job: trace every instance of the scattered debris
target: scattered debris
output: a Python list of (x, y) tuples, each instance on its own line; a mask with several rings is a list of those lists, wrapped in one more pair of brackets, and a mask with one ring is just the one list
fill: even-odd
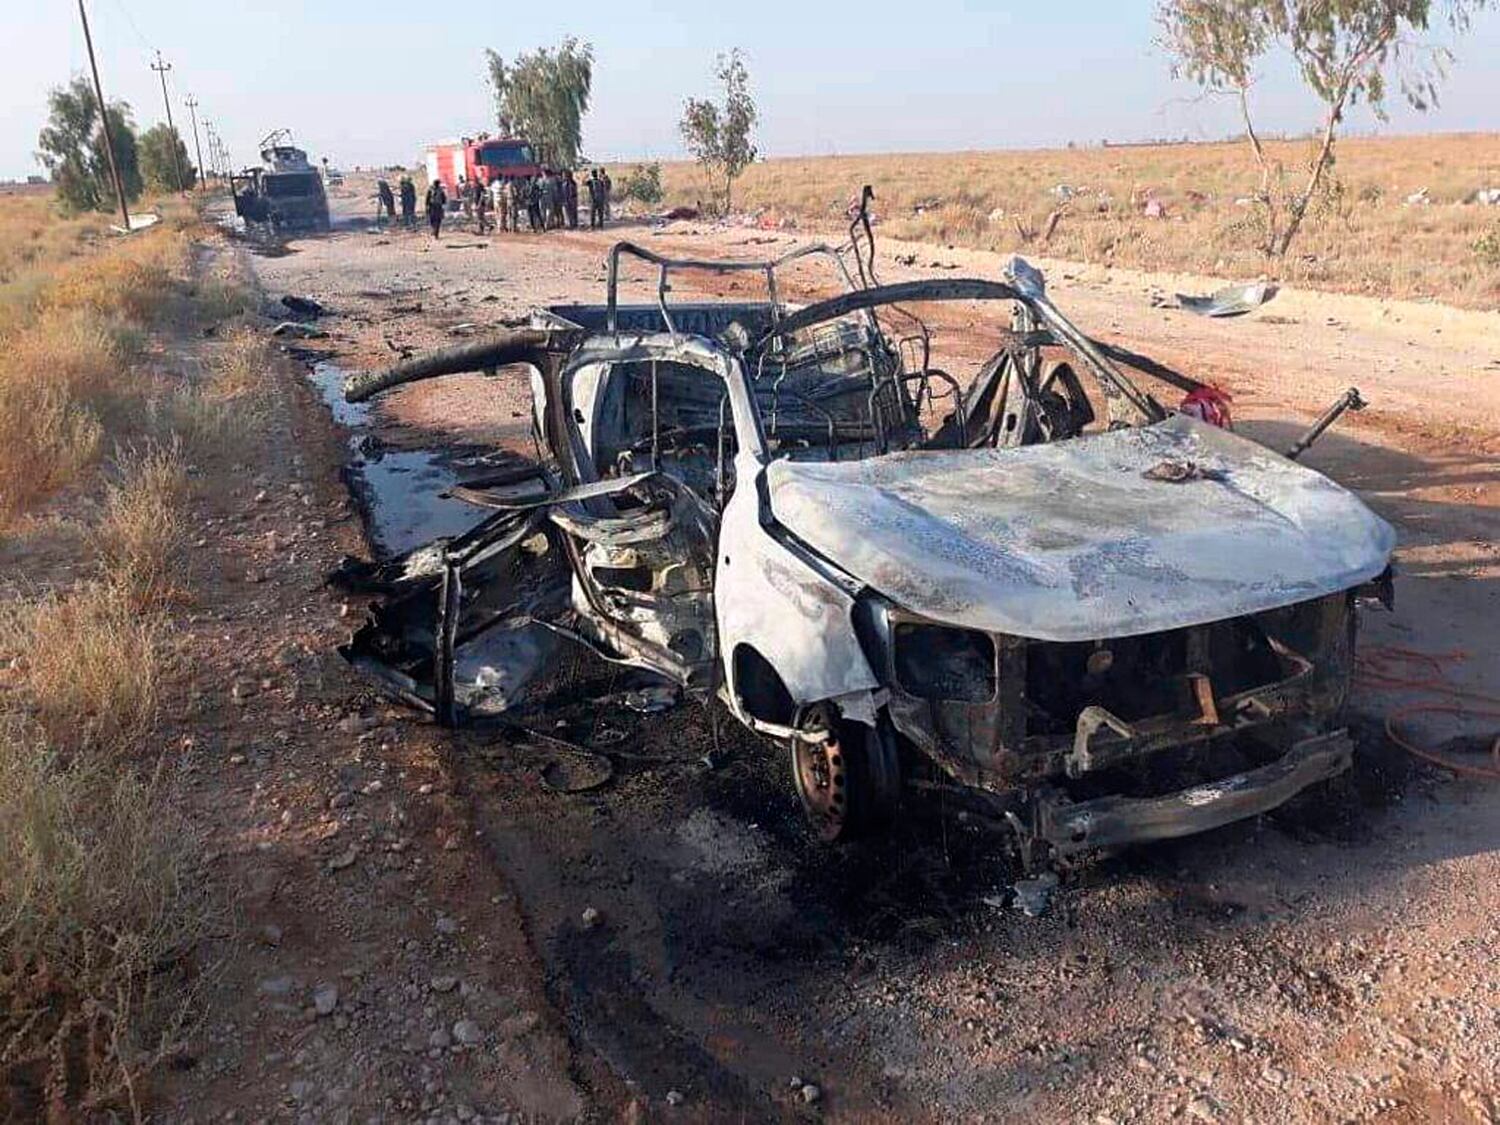
[(675, 708), (681, 700), (681, 691), (671, 684), (637, 689), (625, 692), (613, 699), (627, 709), (642, 714), (654, 714), (664, 712)]
[(1363, 399), (1357, 387), (1350, 387), (1321, 415), (1286, 453), (1288, 459), (1295, 460), (1308, 448), (1346, 411), (1358, 412), (1364, 409), (1367, 404)]
[(1469, 199), (1470, 204), (1489, 206), (1500, 206), (1500, 187), (1491, 187), (1477, 190)]
[(290, 311), (298, 315), (314, 319), (328, 314), (330, 310), (315, 299), (293, 295), (283, 295), (279, 302)]
[(613, 764), (606, 755), (592, 753), (581, 749), (573, 753), (562, 753), (544, 767), (541, 774), (543, 781), (551, 788), (562, 793), (579, 793), (599, 788), (612, 779), (614, 771)]
[(1176, 298), (1179, 306), (1183, 309), (1201, 316), (1217, 318), (1238, 316), (1243, 315), (1264, 304), (1276, 294), (1278, 287), (1263, 281), (1225, 286), (1207, 297), (1177, 293)]
[(1427, 187), (1424, 186), (1415, 192), (1411, 193), (1405, 198), (1404, 203), (1408, 206), (1423, 206), (1430, 205), (1432, 201)]
[(1013, 887), (1013, 906), (1028, 917), (1037, 918), (1045, 914), (1050, 904), (1051, 898), (1059, 884), (1059, 878), (1055, 872), (1047, 871), (1034, 877), (1017, 881)]
[(109, 229), (113, 232), (119, 234), (130, 234), (147, 229), (157, 224), (160, 220), (160, 214), (147, 212), (129, 215), (129, 229), (118, 224), (111, 224)]
[(294, 321), (284, 321), (277, 324), (272, 330), (271, 335), (278, 337), (297, 339), (322, 339), (328, 336), (327, 332), (314, 326)]

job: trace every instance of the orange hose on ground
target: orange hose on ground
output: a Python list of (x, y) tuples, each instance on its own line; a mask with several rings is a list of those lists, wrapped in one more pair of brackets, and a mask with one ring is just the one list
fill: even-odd
[[(1496, 735), (1491, 748), (1493, 767), (1457, 761), (1446, 755), (1418, 746), (1400, 733), (1398, 722), (1413, 714), (1448, 714), (1460, 717), (1500, 717), (1500, 697), (1455, 686), (1445, 679), (1444, 665), (1464, 660), (1466, 654), (1461, 651), (1435, 654), (1393, 646), (1375, 646), (1360, 653), (1356, 664), (1356, 679), (1370, 686), (1432, 693), (1457, 701), (1420, 703), (1399, 707), (1387, 715), (1384, 730), (1393, 743), (1414, 756), (1460, 775), (1500, 781), (1500, 732)], [(1423, 665), (1431, 673), (1423, 679), (1405, 675), (1396, 670), (1399, 665)]]

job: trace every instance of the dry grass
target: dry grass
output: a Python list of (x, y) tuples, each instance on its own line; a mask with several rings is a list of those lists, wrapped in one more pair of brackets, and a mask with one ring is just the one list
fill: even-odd
[(84, 533), (100, 558), (97, 578), (36, 598), (0, 606), (0, 1002), (0, 1120), (90, 1120), (123, 1111), (141, 1120), (140, 1082), (175, 1046), (194, 995), (181, 970), (214, 920), (207, 886), (194, 869), (198, 850), (159, 775), (142, 780), (142, 759), (160, 707), (166, 668), (169, 605), (179, 588), (187, 479), (183, 451), (186, 441), (224, 444), (242, 418), (254, 418), (250, 368), (264, 359), (264, 345), (235, 335), (214, 369), (196, 384), (147, 359), (149, 345), (169, 324), (194, 329), (244, 310), (247, 299), (225, 284), (200, 294), (186, 281), (197, 217), (187, 210), (168, 213), (160, 228), (125, 239), (97, 237), (99, 220), (63, 221), (26, 199), (0, 199), (0, 526), (92, 473), (105, 446), (114, 446), (100, 504), (76, 506), (99, 515)]
[(53, 219), (54, 228), (43, 226), (49, 200), (23, 196), (0, 200), (0, 527), (75, 479), (96, 460), (104, 433), (125, 436), (145, 420), (150, 387), (133, 371), (144, 334), (180, 299), (190, 244), (188, 232), (173, 225), (125, 239), (99, 237), (100, 221)]
[(4, 336), (25, 311), (34, 305), (42, 284), (54, 269), (81, 255), (90, 253), (102, 238), (107, 225), (106, 216), (94, 215), (65, 219), (59, 216), (49, 195), (24, 195), (0, 199), (0, 336)]
[(104, 569), (104, 579), (122, 591), (132, 603), (143, 609), (163, 604), (180, 588), (177, 571), (184, 538), (181, 504), (187, 487), (187, 473), (178, 449), (151, 446), (142, 451), (126, 450), (118, 458), (121, 479), (107, 488), (103, 517), (95, 529), (95, 541)]
[(0, 622), (0, 645), (11, 659), (16, 701), (35, 720), (50, 745), (71, 751), (122, 753), (132, 749), (132, 740), (148, 729), (156, 711), (165, 651), (165, 622), (158, 612), (143, 610), (129, 584), (104, 580), (87, 582), (65, 593), (53, 593), (33, 602), (9, 606)]
[(218, 324), (224, 321), (243, 318), (257, 311), (258, 301), (254, 293), (246, 286), (232, 279), (224, 278), (210, 278), (197, 285), (192, 294), (194, 309), (199, 318), (207, 324)]
[[(1049, 150), (778, 159), (753, 165), (735, 186), (737, 208), (819, 227), (843, 227), (843, 211), (864, 182), (874, 186), (882, 233), (889, 236), (1002, 251), (1019, 251), (1147, 269), (1253, 277), (1268, 267), (1257, 249), (1259, 228), (1253, 209), (1235, 203), (1255, 190), (1259, 176), (1247, 149), (1237, 143)], [(1288, 281), (1339, 291), (1441, 300), (1482, 309), (1500, 306), (1500, 272), (1473, 248), (1496, 221), (1496, 209), (1464, 203), (1476, 189), (1500, 185), (1500, 139), (1493, 135), (1439, 135), (1341, 141), (1336, 189), (1320, 199), (1279, 274)], [(663, 165), (668, 207), (709, 199), (702, 173), (689, 162)], [(1039, 232), (1060, 201), (1055, 189), (1063, 183), (1078, 191), (1046, 247), (1017, 229)], [(1310, 145), (1288, 140), (1271, 146), (1288, 171), (1288, 185), (1299, 183)], [(1166, 218), (1148, 218), (1141, 211), (1151, 196), (1163, 203)], [(1406, 197), (1426, 187), (1431, 206), (1407, 206)]]
[(125, 333), (91, 313), (58, 309), (45, 312), (21, 332), (0, 341), (0, 475), (0, 521), (7, 520), (77, 477), (97, 455), (106, 415), (116, 413), (130, 341)]
[(181, 387), (169, 403), (170, 425), (197, 459), (239, 461), (249, 453), (251, 444), (263, 430), (269, 405), (267, 383), (276, 353), (264, 337), (244, 328), (231, 332), (214, 357), (205, 380)]
[(23, 386), (0, 388), (0, 527), (4, 527), (12, 517), (75, 478), (94, 460), (101, 441), (102, 429), (95, 417), (59, 389), (32, 384)]
[(182, 967), (217, 918), (195, 860), (190, 833), (159, 777), (144, 780), (131, 773), (103, 769), (86, 759), (63, 760), (25, 723), (0, 715), (0, 1084), (0, 1109), (8, 1120), (78, 1120), (115, 1106), (140, 1119), (139, 1086), (143, 1075), (174, 1049), (186, 1022), (192, 993)]

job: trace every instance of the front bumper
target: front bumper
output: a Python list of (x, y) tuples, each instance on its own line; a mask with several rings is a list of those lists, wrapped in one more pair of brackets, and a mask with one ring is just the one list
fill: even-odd
[(1074, 804), (1061, 797), (1041, 796), (1036, 802), (1037, 834), (1063, 856), (1095, 849), (1187, 836), (1212, 829), (1274, 809), (1310, 785), (1337, 776), (1351, 766), (1353, 745), (1346, 729), (1297, 741), (1285, 755), (1268, 765), (1162, 796), (1149, 798), (1106, 797)]

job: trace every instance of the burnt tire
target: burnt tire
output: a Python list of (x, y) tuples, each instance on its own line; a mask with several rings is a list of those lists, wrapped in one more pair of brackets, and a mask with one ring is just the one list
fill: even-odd
[(874, 728), (837, 717), (829, 709), (810, 713), (803, 721), (804, 730), (818, 727), (828, 731), (828, 737), (817, 741), (792, 740), (788, 749), (794, 784), (813, 831), (826, 842), (841, 842), (879, 835), (891, 826), (899, 806), (901, 783), (899, 761), (894, 736), (884, 715)]

